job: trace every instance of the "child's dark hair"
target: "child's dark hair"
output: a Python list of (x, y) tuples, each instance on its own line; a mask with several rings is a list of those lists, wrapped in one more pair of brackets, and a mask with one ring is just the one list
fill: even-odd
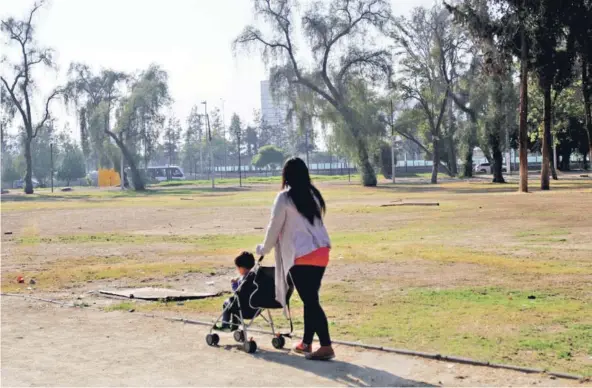
[(245, 268), (250, 270), (251, 269), (255, 266), (255, 259), (253, 254), (245, 251), (235, 258), (234, 262), (237, 267), (240, 267)]

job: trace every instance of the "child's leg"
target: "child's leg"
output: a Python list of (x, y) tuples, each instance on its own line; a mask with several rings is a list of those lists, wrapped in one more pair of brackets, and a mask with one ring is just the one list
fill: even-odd
[(224, 302), (223, 307), (224, 311), (223, 312), (222, 320), (223, 322), (221, 326), (224, 328), (228, 328), (229, 326), (229, 322), (231, 321), (232, 309), (227, 307), (232, 303), (231, 297)]

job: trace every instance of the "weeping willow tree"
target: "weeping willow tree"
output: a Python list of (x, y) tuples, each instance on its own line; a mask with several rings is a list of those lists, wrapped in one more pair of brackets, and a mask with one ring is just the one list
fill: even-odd
[(144, 190), (145, 184), (139, 171), (138, 166), (142, 148), (146, 153), (146, 148), (141, 145), (154, 141), (159, 132), (150, 126), (159, 126), (164, 121), (160, 109), (169, 103), (170, 99), (168, 89), (168, 74), (157, 66), (153, 65), (135, 77), (111, 70), (104, 70), (94, 75), (88, 66), (81, 64), (73, 64), (70, 69), (70, 81), (67, 88), (67, 95), (74, 100), (77, 105), (85, 108), (89, 141), (98, 160), (99, 166), (108, 166), (120, 170), (120, 158), (114, 148), (120, 152), (130, 169), (135, 190)]
[[(390, 2), (386, 0), (335, 0), (309, 3), (300, 15), (295, 14), (299, 9), (293, 0), (253, 0), (255, 14), (263, 23), (265, 32), (253, 25), (247, 26), (234, 42), (235, 47), (254, 47), (261, 50), (262, 56), (273, 70), (276, 79), (283, 79), (286, 83), (303, 86), (330, 105), (342, 124), (355, 153), (356, 160), (365, 186), (375, 186), (377, 182), (376, 175), (370, 161), (365, 125), (368, 117), (351, 105), (349, 82), (354, 78), (365, 79), (368, 84), (384, 84), (391, 78), (390, 52), (374, 44), (385, 34), (388, 23), (392, 20)], [(308, 53), (314, 60), (310, 67), (307, 61), (300, 60), (304, 50), (300, 51), (300, 47), (307, 48)], [(295, 45), (297, 35), (301, 32), (306, 39), (303, 45)], [(295, 24), (299, 15), (299, 24)]]

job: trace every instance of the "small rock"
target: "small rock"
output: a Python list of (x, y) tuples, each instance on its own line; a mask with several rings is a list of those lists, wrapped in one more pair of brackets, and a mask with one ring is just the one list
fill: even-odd
[(184, 303), (182, 302), (177, 302), (177, 306), (184, 306)]
[(18, 276), (17, 278), (17, 282), (20, 283), (24, 283), (24, 278), (22, 276)]
[(7, 235), (11, 235), (14, 234), (10, 231), (8, 231), (3, 234)]
[(127, 311), (131, 313), (135, 312), (135, 309), (131, 309), (129, 310)]
[(73, 191), (73, 188), (69, 187), (65, 187), (60, 190), (63, 192), (69, 192)]
[(552, 380), (556, 380), (558, 378), (555, 376), (550, 376), (551, 381)]
[(33, 288), (31, 287), (27, 287), (27, 290), (33, 290)]
[(209, 281), (205, 283), (207, 284), (205, 285), (212, 286), (215, 284), (213, 281)]
[(467, 376), (465, 376), (459, 375), (455, 377), (456, 379), (463, 380), (467, 378)]
[(36, 280), (34, 279), (30, 279), (29, 285), (30, 284), (35, 285), (36, 284)]
[(533, 300), (537, 298), (535, 297), (537, 296), (532, 295), (528, 296), (529, 301), (530, 300)]

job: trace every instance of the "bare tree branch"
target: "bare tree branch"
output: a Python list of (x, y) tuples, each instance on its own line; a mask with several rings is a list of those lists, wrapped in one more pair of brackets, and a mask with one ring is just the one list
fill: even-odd
[(18, 82), (18, 76), (17, 78), (13, 84), (12, 89), (9, 87), (7, 82), (4, 77), (0, 77), (0, 79), (9, 93), (13, 103), (17, 108), (22, 117), (23, 120), (25, 124), (25, 126), (28, 122), (28, 118), (23, 108), (21, 103), (16, 96), (14, 92), (14, 85), (15, 87), (17, 80)]
[(31, 138), (35, 138), (40, 128), (44, 126), (51, 116), (49, 110), (49, 106), (52, 100), (58, 96), (59, 95), (63, 93), (63, 89), (58, 88), (53, 91), (51, 95), (47, 98), (45, 106), (45, 111), (44, 115), (42, 119), (36, 126), (33, 134)]

